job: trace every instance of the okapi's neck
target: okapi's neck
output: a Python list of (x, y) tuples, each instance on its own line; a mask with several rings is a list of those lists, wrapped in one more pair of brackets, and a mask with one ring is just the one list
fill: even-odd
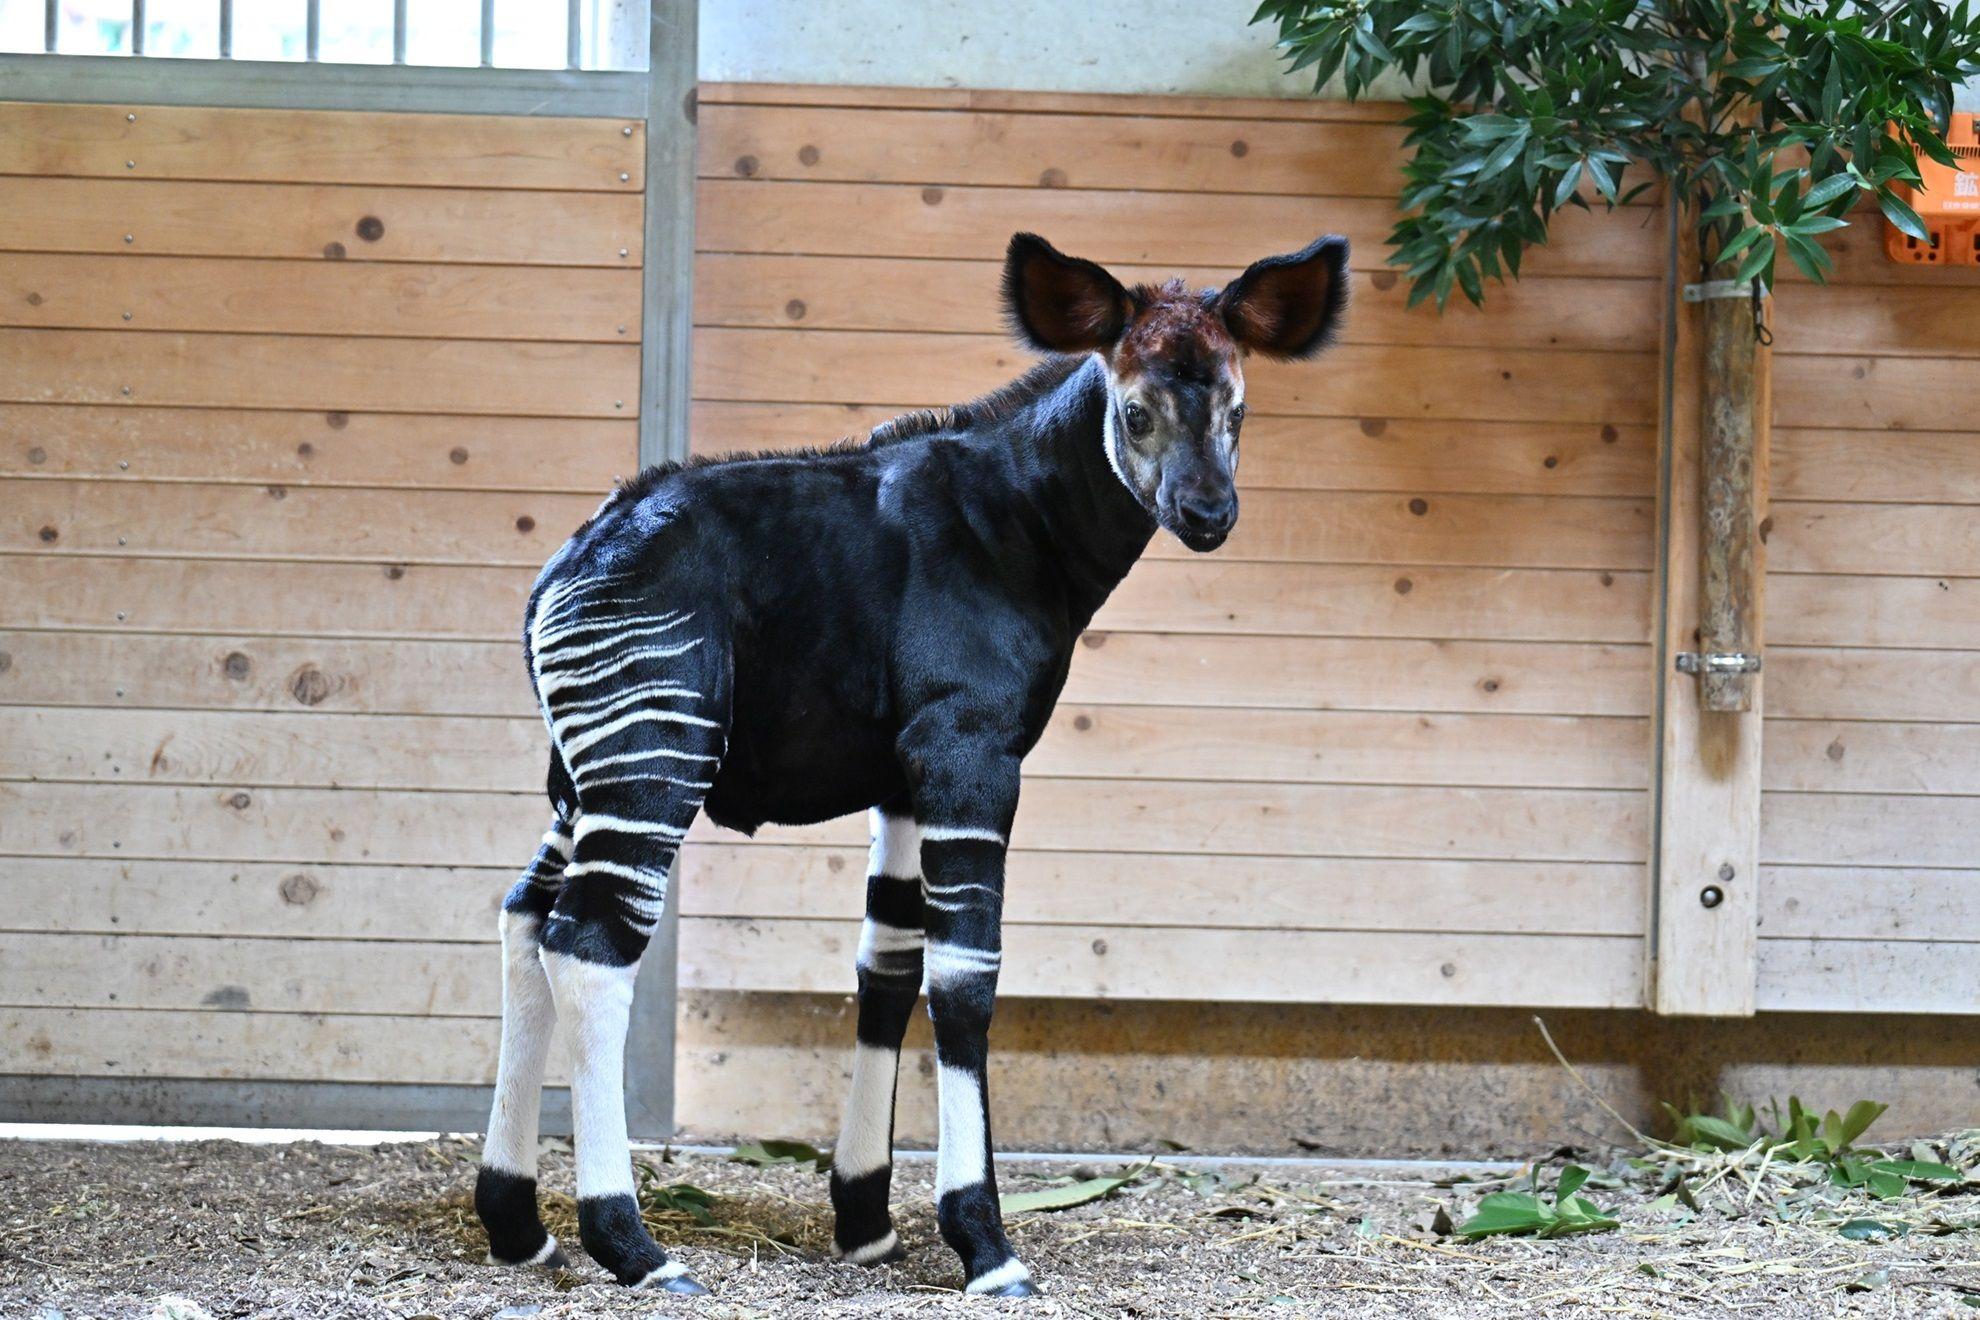
[(1023, 496), (1043, 524), (1046, 551), (1056, 557), (1082, 628), (1143, 553), (1158, 525), (1117, 475), (1107, 455), (1106, 423), (1111, 401), (1104, 364), (1096, 357), (1087, 357), (1061, 381), (1011, 418)]

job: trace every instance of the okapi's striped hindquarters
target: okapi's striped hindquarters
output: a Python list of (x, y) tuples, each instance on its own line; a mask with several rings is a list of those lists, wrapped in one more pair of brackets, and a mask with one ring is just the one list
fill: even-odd
[(1234, 527), (1244, 352), (1305, 358), (1328, 341), (1345, 299), (1346, 243), (1335, 238), (1254, 265), (1224, 291), (1123, 286), (1104, 270), (1019, 234), (1007, 254), (1004, 289), (1013, 326), (1048, 360), (985, 400), (891, 421), (854, 446), (650, 469), (617, 491), (543, 570), (526, 612), (525, 651), (551, 740), (551, 828), (503, 909), (504, 1015), (495, 1100), (475, 1201), (497, 1264), (563, 1263), (535, 1205), (539, 1102), (551, 1032), (560, 1021), (571, 1044), (580, 1239), (585, 1250), (625, 1285), (704, 1291), (647, 1236), (636, 1200), (623, 1097), (625, 1038), (638, 963), (662, 914), (670, 865), (697, 812), (744, 832), (769, 822), (808, 824), (871, 809), (873, 848), (858, 965), (858, 1020), (852, 1084), (830, 1182), (837, 1255), (860, 1266), (897, 1260), (905, 1250), (889, 1215), (894, 1102), (903, 1032), (923, 992), (933, 1021), (939, 1091), (938, 1222), (972, 1292), (1021, 1297), (1037, 1291), (1002, 1229), (991, 1151), (986, 1044), (999, 975), (1005, 854), (1019, 799), (1020, 763), (1050, 719), (1079, 635), (1160, 527), (1197, 552), (1216, 549)]

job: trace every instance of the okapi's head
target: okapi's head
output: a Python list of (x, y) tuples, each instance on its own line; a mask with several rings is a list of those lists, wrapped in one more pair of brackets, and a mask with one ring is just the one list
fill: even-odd
[(1223, 290), (1190, 291), (1182, 281), (1128, 288), (1098, 264), (1062, 254), (1036, 234), (1018, 233), (1009, 244), (1004, 275), (1005, 309), (1017, 336), (1035, 350), (1064, 354), (1099, 353), (1107, 366), (1110, 391), (1104, 441), (1111, 466), (1144, 508), (1193, 551), (1212, 551), (1223, 543), (1238, 519), (1235, 479), (1245, 390), (1241, 359), (1252, 351), (1277, 360), (1307, 359), (1330, 343), (1347, 301), (1348, 242), (1340, 236), (1321, 237), (1300, 252), (1258, 260)]

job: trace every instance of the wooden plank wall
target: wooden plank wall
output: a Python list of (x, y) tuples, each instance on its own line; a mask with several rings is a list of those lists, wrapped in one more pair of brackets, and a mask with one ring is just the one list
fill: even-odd
[[(1241, 526), (1225, 551), (1197, 559), (1164, 538), (1104, 610), (1079, 652), (1059, 717), (1031, 761), (1011, 859), (1005, 988), (1016, 995), (1608, 1006), (1640, 1005), (1648, 821), (1649, 593), (1661, 229), (1647, 208), (1622, 219), (1568, 220), (1518, 284), (1494, 290), (1490, 313), (1404, 311), (1405, 289), (1382, 264), (1399, 141), (1390, 107), (713, 85), (701, 96), (694, 444), (703, 453), (828, 441), (911, 406), (953, 403), (1004, 382), (1027, 363), (1002, 333), (995, 286), (1008, 234), (1029, 228), (1134, 280), (1184, 273), (1204, 283), (1333, 230), (1355, 242), (1355, 298), (1343, 344), (1314, 367), (1251, 367)], [(746, 842), (709, 834), (684, 855), (682, 980), (708, 990), (849, 991), (864, 866), (864, 822), (849, 820)]]
[(1973, 392), (1980, 349), (1980, 270), (1897, 266), (1881, 256), (1881, 219), (1870, 209), (1834, 237), (1839, 274), (1828, 288), (1784, 281), (1772, 312), (1777, 337), (1769, 562), (1758, 998), (1761, 1009), (1963, 1013), (1980, 1012), (1980, 507), (1980, 423)]
[(492, 915), (542, 825), (541, 739), (515, 642), (523, 598), (538, 566), (636, 459), (644, 126), (625, 122), (0, 104), (0, 624), (0, 1068), (0, 1073), (457, 1083), (491, 1078), (499, 1008)]

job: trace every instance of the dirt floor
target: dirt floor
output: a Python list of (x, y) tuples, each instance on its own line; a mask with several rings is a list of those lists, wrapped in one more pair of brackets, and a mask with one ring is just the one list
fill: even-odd
[[(1656, 1193), (1665, 1173), (1616, 1160), (1583, 1192), (1622, 1221), (1617, 1230), (1549, 1240), (1451, 1236), (1482, 1195), (1525, 1183), (1373, 1181), (1321, 1170), (1153, 1167), (1108, 1198), (1060, 1211), (1013, 1214), (1010, 1234), (1047, 1293), (1029, 1302), (962, 1298), (956, 1262), (936, 1236), (927, 1163), (904, 1163), (897, 1174), (898, 1223), (912, 1255), (904, 1265), (868, 1270), (831, 1262), (825, 1177), (808, 1166), (757, 1167), (711, 1156), (650, 1157), (649, 1191), (687, 1183), (711, 1195), (701, 1224), (686, 1210), (651, 1205), (653, 1227), (713, 1293), (702, 1300), (625, 1292), (578, 1254), (575, 1268), (554, 1274), (486, 1268), (470, 1205), (475, 1146), (453, 1139), (365, 1149), (315, 1145), (0, 1143), (0, 1317), (100, 1317), (491, 1317), (692, 1316), (706, 1318), (928, 1314), (1173, 1317), (1258, 1315), (1463, 1317), (1530, 1314), (1680, 1316), (1980, 1316), (1980, 1181), (1885, 1203), (1827, 1187), (1769, 1186), (1770, 1174), (1693, 1172), (1698, 1212)], [(1006, 1193), (1112, 1172), (1115, 1168), (1001, 1165)], [(555, 1195), (546, 1209), (553, 1231), (574, 1245), (569, 1197)], [(554, 1145), (544, 1160), (548, 1186), (569, 1186), (569, 1151)], [(1838, 1229), (1868, 1216), (1882, 1226), (1858, 1241)], [(1933, 1149), (1949, 1160), (1973, 1148), (1946, 1141)], [(1541, 1186), (1551, 1188), (1560, 1157), (1546, 1164)]]

